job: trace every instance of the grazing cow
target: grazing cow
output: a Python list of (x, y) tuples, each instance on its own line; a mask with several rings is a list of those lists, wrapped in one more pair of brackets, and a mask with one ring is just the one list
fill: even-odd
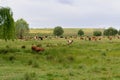
[(97, 41), (97, 37), (93, 36), (92, 39), (93, 41)]
[(33, 45), (31, 48), (32, 50), (37, 52), (44, 51), (44, 48), (43, 48), (36, 46)]
[(98, 40), (101, 40), (103, 38), (99, 37)]
[(68, 39), (66, 36), (65, 39)]
[(41, 40), (43, 40), (43, 37), (37, 37)]
[(104, 37), (103, 36), (99, 36), (98, 39), (99, 40), (103, 40)]
[(67, 44), (69, 45), (73, 43), (73, 40), (67, 40), (68, 43)]
[(112, 40), (112, 36), (108, 36), (108, 39), (111, 40)]
[(91, 41), (91, 37), (87, 36), (88, 40)]
[(38, 36), (34, 36), (34, 39), (37, 40), (38, 38)]
[(80, 40), (84, 40), (84, 38), (82, 37), (80, 37)]
[(34, 40), (40, 40), (38, 39), (43, 40), (43, 37), (39, 36), (34, 36)]

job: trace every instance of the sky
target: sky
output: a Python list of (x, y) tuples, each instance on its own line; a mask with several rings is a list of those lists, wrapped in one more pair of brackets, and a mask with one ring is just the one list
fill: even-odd
[(120, 29), (120, 0), (0, 0), (0, 6), (6, 7), (10, 7), (11, 8), (13, 12), (13, 16), (15, 21), (21, 18), (23, 18), (28, 23), (30, 28), (53, 28), (57, 26), (60, 26), (64, 28), (104, 28), (113, 27), (117, 29)]

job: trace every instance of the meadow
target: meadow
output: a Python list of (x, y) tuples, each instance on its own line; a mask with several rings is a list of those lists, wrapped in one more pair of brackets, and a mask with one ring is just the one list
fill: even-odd
[[(81, 40), (78, 37), (77, 39), (71, 38), (74, 42), (70, 45), (67, 45), (67, 43), (66, 39), (62, 38), (46, 38), (48, 39), (40, 40), (27, 40), (29, 41), (22, 40), (8, 41), (0, 40), (0, 80), (120, 80), (120, 39), (117, 39), (109, 40), (105, 38), (99, 41), (95, 41)], [(40, 46), (44, 48), (45, 50), (44, 52), (40, 52), (38, 53), (31, 50), (32, 43)], [(49, 32), (51, 30), (49, 30), (45, 32)], [(36, 32), (37, 31), (34, 31), (30, 33)], [(67, 28), (68, 32), (71, 32), (68, 30)], [(24, 48), (21, 46), (25, 46)], [(49, 34), (51, 33), (52, 31)]]
[[(64, 28), (64, 32), (63, 36), (72, 36), (77, 35), (78, 30), (81, 29), (84, 31), (85, 35), (91, 36), (92, 35), (94, 34), (92, 34), (94, 30), (95, 31), (98, 30), (102, 32), (103, 32), (104, 29), (102, 28)], [(41, 29), (30, 29), (30, 34), (34, 34), (45, 35), (53, 36), (53, 28), (43, 28)]]

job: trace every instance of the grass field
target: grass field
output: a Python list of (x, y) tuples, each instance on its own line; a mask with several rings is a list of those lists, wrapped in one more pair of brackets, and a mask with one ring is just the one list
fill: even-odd
[[(66, 45), (67, 43), (65, 39), (61, 38), (62, 39), (58, 39), (52, 38), (54, 39), (46, 39), (42, 41), (32, 40), (27, 41), (17, 40), (13, 41), (15, 42), (10, 41), (6, 42), (2, 40), (0, 40), (0, 80), (120, 80), (120, 40), (116, 39), (110, 41), (106, 39), (99, 41), (84, 41), (77, 39), (72, 39), (74, 40), (73, 44), (69, 45)], [(31, 50), (31, 45), (33, 44), (38, 44), (42, 46), (45, 50), (44, 52), (36, 53)], [(24, 44), (26, 48), (21, 48)]]
[[(82, 29), (84, 31), (85, 35), (89, 35), (87, 36), (92, 35), (93, 35), (93, 31), (98, 30), (103, 32), (104, 29), (100, 28), (95, 29), (97, 28), (63, 28), (64, 30), (64, 34), (62, 35), (66, 36), (71, 35), (72, 36), (73, 35), (77, 35), (79, 29)], [(53, 35), (53, 28), (46, 28), (42, 29), (30, 29), (30, 33), (37, 34), (38, 33), (42, 35)]]

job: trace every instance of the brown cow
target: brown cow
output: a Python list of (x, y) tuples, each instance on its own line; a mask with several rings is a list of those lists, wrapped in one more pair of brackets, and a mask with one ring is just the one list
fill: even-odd
[(111, 40), (112, 40), (112, 36), (108, 36), (108, 39)]
[(37, 52), (44, 51), (44, 48), (43, 48), (36, 46), (33, 45), (31, 48), (32, 50)]
[(80, 40), (84, 40), (84, 38), (82, 37), (80, 37)]

